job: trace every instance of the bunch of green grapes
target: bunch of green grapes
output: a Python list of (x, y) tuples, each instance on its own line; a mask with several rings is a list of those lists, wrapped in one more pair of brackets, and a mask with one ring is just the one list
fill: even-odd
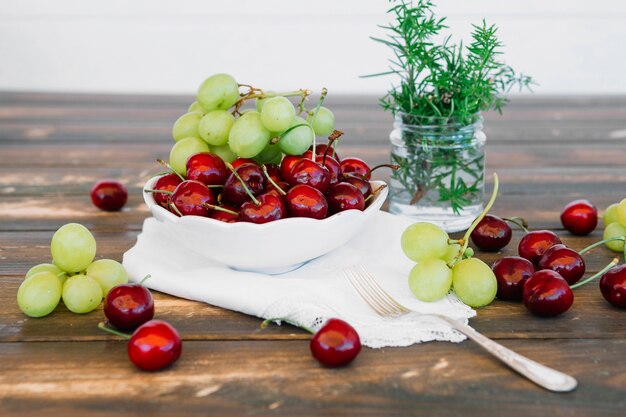
[(410, 226), (403, 232), (401, 239), (401, 246), (406, 256), (417, 263), (412, 269), (409, 275), (409, 286), (414, 295), (420, 300), (430, 302), (442, 299), (452, 288), (461, 301), (472, 307), (482, 307), (492, 302), (495, 297), (497, 289), (497, 282), (494, 274), (490, 267), (478, 258), (466, 257), (469, 253), (461, 254), (462, 246), (458, 243), (450, 240), (448, 234), (436, 225), (421, 221)]
[(611, 241), (605, 242), (606, 246), (613, 251), (626, 253), (625, 241), (626, 235), (626, 199), (622, 199), (620, 203), (616, 203), (609, 206), (606, 210), (603, 217), (605, 228), (603, 235), (603, 239)]
[(69, 310), (75, 313), (87, 313), (95, 309), (114, 286), (128, 282), (127, 274), (122, 264), (110, 259), (94, 260), (96, 252), (96, 241), (90, 231), (81, 224), (71, 223), (63, 226), (56, 231), (52, 238), (50, 247), (52, 258), (52, 263), (45, 263), (34, 266), (27, 272), (24, 280), (18, 289), (17, 298), (18, 305), (22, 312), (31, 317), (43, 317), (54, 311), (61, 299)]
[[(175, 143), (170, 152), (169, 163), (172, 168), (181, 175), (185, 175), (187, 159), (193, 154), (210, 151), (217, 154), (228, 163), (238, 158), (255, 158), (261, 163), (279, 163), (284, 155), (301, 155), (308, 150), (316, 136), (327, 136), (334, 131), (334, 114), (327, 108), (319, 105), (311, 111), (307, 111), (302, 104), (310, 92), (306, 90), (300, 90), (284, 93), (272, 93), (246, 86), (250, 90), (245, 93), (240, 93), (240, 86), (233, 77), (227, 74), (215, 74), (204, 81), (198, 89), (197, 100), (190, 105), (187, 112), (175, 121), (172, 132)], [(290, 96), (300, 96), (299, 113), (288, 98)], [(243, 104), (250, 100), (255, 100), (255, 108), (242, 109)], [(306, 120), (297, 114), (306, 115)]]

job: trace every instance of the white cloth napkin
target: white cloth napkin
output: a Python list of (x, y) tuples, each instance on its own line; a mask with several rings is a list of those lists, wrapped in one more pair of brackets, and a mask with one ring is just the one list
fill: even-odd
[(360, 264), (364, 265), (382, 287), (400, 303), (417, 312), (442, 314), (466, 323), (476, 313), (451, 294), (441, 300), (431, 303), (421, 302), (413, 296), (407, 284), (408, 274), (414, 264), (404, 256), (400, 246), (401, 232), (415, 220), (379, 211), (366, 228), (341, 248), (309, 262), (298, 269), (281, 275), (270, 275), (232, 270), (224, 265), (185, 251), (172, 245), (156, 220), (152, 218), (146, 219), (135, 246), (124, 254), (123, 263), (133, 281), (138, 281), (148, 274), (152, 276), (145, 283), (149, 288), (176, 296), (202, 302), (266, 319), (279, 318), (317, 330), (329, 318), (335, 317), (345, 320), (358, 331), (363, 345), (375, 348), (390, 346), (403, 346), (434, 340), (460, 342), (466, 338), (436, 318), (411, 314), (395, 319), (381, 319), (357, 294), (341, 272), (346, 268)]

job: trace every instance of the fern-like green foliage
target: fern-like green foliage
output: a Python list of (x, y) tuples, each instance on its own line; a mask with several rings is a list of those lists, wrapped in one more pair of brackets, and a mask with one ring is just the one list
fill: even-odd
[(476, 112), (494, 109), (500, 112), (507, 101), (506, 95), (515, 86), (529, 89), (533, 82), (531, 77), (520, 74), (500, 60), (502, 44), (496, 35), (498, 27), (488, 24), (483, 20), (480, 25), (473, 25), (471, 45), (453, 44), (449, 36), (436, 43), (435, 38), (440, 38), (442, 30), (447, 28), (444, 18), (437, 18), (432, 11), (433, 3), (429, 0), (390, 0), (393, 5), (388, 11), (394, 18), (394, 22), (381, 27), (387, 31), (387, 37), (372, 39), (389, 47), (393, 53), (388, 71), (367, 76), (397, 75), (400, 81), (399, 85), (392, 87), (381, 100), (382, 107), (395, 113), (399, 111), (412, 115), (427, 117), (440, 117), (464, 124), (470, 124)]

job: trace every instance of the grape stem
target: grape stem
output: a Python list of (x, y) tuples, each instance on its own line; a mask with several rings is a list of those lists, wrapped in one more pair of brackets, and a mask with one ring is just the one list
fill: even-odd
[(324, 101), (327, 94), (327, 89), (323, 88), (315, 110), (312, 116), (310, 124), (312, 132), (313, 138), (313, 145), (312, 149), (313, 149), (311, 157), (313, 162), (316, 162), (316, 136), (314, 128), (314, 123), (318, 114), (322, 104)]
[(270, 176), (267, 170), (266, 164), (262, 164), (261, 166), (264, 174), (267, 179), (281, 195), (285, 196), (286, 192), (279, 186), (277, 184)]
[(507, 218), (503, 218), (504, 221), (515, 224), (517, 226), (522, 229), (525, 233), (529, 233), (528, 227), (528, 223), (524, 218), (516, 216), (516, 217)]
[(232, 115), (239, 114), (239, 110), (244, 103), (248, 100), (259, 98), (261, 99), (274, 97), (279, 96), (287, 97), (296, 96), (300, 96), (305, 98), (311, 94), (311, 90), (305, 89), (301, 89), (292, 91), (284, 92), (266, 92), (260, 89), (255, 88), (249, 85), (241, 84), (239, 85), (250, 88), (249, 92), (241, 95), (240, 99), (234, 104), (234, 110), (232, 111)]
[(611, 238), (602, 240), (591, 245), (590, 245), (578, 252), (581, 256), (582, 255), (588, 252), (596, 247), (609, 242), (616, 241), (621, 241), (626, 242), (626, 237), (619, 236)]
[(247, 185), (236, 171), (236, 169), (229, 163), (225, 164), (229, 169), (242, 185), (242, 186), (255, 205), (258, 206), (261, 204), (259, 201), (253, 194)]
[(598, 277), (603, 275), (610, 269), (619, 263), (619, 259), (616, 257), (604, 268), (600, 271), (588, 278), (575, 284), (570, 286), (571, 289), (575, 289), (584, 285), (592, 281)]
[(157, 159), (156, 161), (162, 165), (163, 165), (169, 169), (174, 173), (183, 181), (187, 180), (181, 175), (181, 174), (177, 172), (172, 168), (170, 164), (161, 159)]
[(482, 212), (474, 221), (468, 229), (465, 234), (461, 240), (462, 246), (459, 252), (455, 257), (449, 264), (450, 267), (453, 267), (463, 256), (468, 247), (469, 243), (469, 238), (471, 234), (476, 227), (489, 211), (495, 202), (497, 195), (499, 187), (499, 181), (497, 173), (493, 173), (494, 181), (494, 186), (491, 197), (489, 201)]
[(292, 325), (296, 327), (298, 327), (312, 334), (313, 334), (317, 333), (315, 331), (307, 327), (282, 318), (272, 318), (264, 320), (260, 325), (260, 328), (263, 329), (267, 328), (269, 324), (273, 323), (274, 322), (285, 322)]
[(118, 331), (110, 328), (106, 326), (103, 322), (98, 323), (98, 328), (102, 330), (110, 333), (128, 340), (129, 338), (130, 340), (131, 336), (127, 334)]

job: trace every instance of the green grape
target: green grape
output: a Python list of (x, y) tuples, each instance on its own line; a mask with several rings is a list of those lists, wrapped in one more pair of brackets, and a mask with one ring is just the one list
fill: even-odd
[(216, 74), (204, 80), (197, 93), (197, 98), (202, 107), (208, 112), (215, 110), (227, 110), (237, 102), (240, 98), (239, 91), (239, 86), (233, 77), (227, 74)]
[(54, 264), (62, 270), (66, 272), (79, 272), (85, 270), (88, 265), (93, 261), (96, 253), (96, 243), (95, 239), (89, 230), (81, 224), (73, 223), (69, 223), (58, 229), (52, 237), (50, 249)]
[(28, 316), (33, 317), (42, 317), (51, 313), (56, 307), (61, 299), (62, 285), (55, 273), (47, 271), (43, 271), (34, 274), (24, 280), (20, 286), (17, 293), (17, 302), (21, 311)]
[(262, 123), (268, 130), (276, 132), (283, 132), (291, 126), (296, 115), (294, 106), (292, 104), (287, 98), (280, 96), (267, 99), (263, 105), (260, 114)]
[(231, 150), (229, 144), (224, 144), (226, 145), (218, 146), (212, 146), (211, 149), (212, 152), (217, 155), (224, 161), (230, 163), (232, 163), (236, 158), (237, 160), (237, 155)]
[(282, 152), (288, 155), (301, 155), (308, 150), (312, 144), (314, 132), (303, 118), (296, 116), (291, 127), (301, 125), (306, 125), (304, 126), (298, 127), (290, 131), (281, 138), (278, 144)]
[(201, 105), (198, 101), (194, 101), (189, 107), (187, 111), (188, 113), (191, 112), (198, 112), (204, 115), (205, 113), (206, 115), (206, 111)]
[(262, 125), (260, 114), (255, 111), (251, 111), (244, 114), (237, 119), (230, 131), (228, 143), (232, 151), (242, 158), (252, 158), (259, 154), (268, 145), (270, 138), (270, 132)]
[(409, 286), (415, 297), (423, 301), (430, 302), (438, 300), (444, 297), (449, 291), (452, 285), (452, 270), (449, 268), (444, 260), (430, 258), (422, 261), (413, 267), (409, 275)]
[(172, 133), (173, 138), (176, 142), (188, 137), (200, 137), (198, 129), (199, 123), (202, 118), (202, 113), (196, 112), (191, 112), (183, 115), (178, 118), (175, 122), (173, 126)]
[(401, 246), (406, 256), (413, 261), (418, 262), (428, 258), (443, 258), (448, 251), (448, 234), (434, 224), (426, 222), (419, 222), (408, 227), (403, 233), (401, 237)]
[(442, 258), (446, 263), (450, 263), (458, 254), (461, 249), (461, 245), (457, 243), (452, 243), (454, 244), (449, 244), (446, 253)]
[(170, 166), (178, 173), (184, 176), (186, 175), (186, 164), (189, 157), (198, 153), (209, 152), (209, 147), (206, 142), (199, 138), (193, 137), (187, 137), (175, 143), (170, 152), (169, 161)]
[[(616, 221), (607, 225), (603, 233), (603, 240), (609, 239), (617, 237), (626, 237), (626, 228)], [(617, 252), (623, 252), (625, 248), (625, 244), (624, 241), (616, 240), (617, 241), (606, 242), (605, 245), (611, 250)]]
[(230, 112), (223, 110), (216, 110), (206, 114), (201, 120), (198, 126), (198, 130), (200, 137), (210, 145), (219, 146), (227, 143), (230, 130), (235, 122), (235, 118)]
[(619, 221), (618, 218), (617, 212), (618, 208), (618, 204), (616, 202), (615, 204), (611, 204), (605, 211), (603, 217), (603, 221), (605, 225), (605, 226)]
[(94, 310), (100, 303), (103, 297), (102, 289), (96, 280), (89, 276), (80, 274), (68, 278), (63, 287), (62, 294), (62, 298), (65, 305), (71, 312), (80, 314), (87, 313)]
[(278, 159), (279, 161), (283, 158), (279, 146), (276, 144), (268, 144), (254, 159), (261, 164), (267, 164), (272, 163)]
[(67, 273), (61, 270), (58, 266), (53, 264), (43, 263), (44, 264), (39, 264), (30, 268), (26, 274), (25, 279), (26, 279), (40, 272), (50, 272), (56, 275), (62, 285), (67, 278)]
[[(322, 106), (317, 113), (317, 115), (314, 120), (312, 126), (317, 136), (326, 136), (330, 135), (333, 131), (334, 127), (334, 114), (327, 108)], [(315, 114), (315, 109), (307, 118), (307, 122), (311, 123), (313, 119), (313, 114)]]
[(98, 282), (102, 290), (103, 296), (106, 296), (113, 287), (118, 285), (128, 283), (128, 277), (125, 269), (121, 264), (114, 260), (108, 259), (100, 259), (90, 264), (87, 268), (85, 274)]
[(621, 225), (626, 227), (626, 199), (623, 199), (618, 205), (616, 210), (617, 214), (618, 220)]
[(482, 261), (476, 258), (468, 258), (462, 260), (455, 264), (452, 271), (453, 275), (453, 287), (455, 292), (459, 299), (469, 306), (474, 307), (480, 307), (488, 305), (494, 300), (497, 290), (497, 280), (491, 268)]

